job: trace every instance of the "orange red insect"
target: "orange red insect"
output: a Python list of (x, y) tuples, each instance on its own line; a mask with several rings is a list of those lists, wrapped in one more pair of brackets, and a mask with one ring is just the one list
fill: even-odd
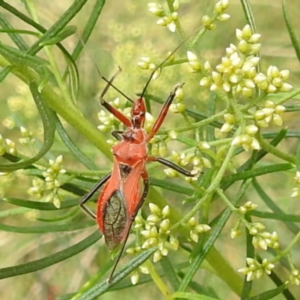
[[(100, 97), (101, 104), (121, 122), (127, 127), (124, 131), (113, 131), (112, 135), (121, 142), (112, 147), (112, 151), (114, 158), (113, 171), (102, 179), (81, 201), (81, 207), (97, 221), (100, 230), (103, 234), (108, 248), (112, 250), (124, 241), (124, 243), (111, 274), (109, 281), (111, 281), (114, 272), (118, 261), (121, 256), (123, 250), (130, 231), (131, 226), (138, 212), (147, 196), (149, 185), (148, 174), (146, 168), (146, 163), (156, 161), (167, 166), (186, 176), (194, 176), (194, 174), (163, 158), (151, 156), (148, 153), (147, 145), (157, 132), (161, 126), (175, 97), (177, 89), (183, 85), (178, 85), (173, 89), (162, 108), (150, 132), (147, 134), (143, 127), (145, 122), (146, 108), (143, 97), (147, 87), (154, 73), (148, 80), (141, 96), (134, 102), (125, 96), (128, 100), (132, 102), (131, 119), (127, 118), (124, 114), (109, 104), (104, 98), (107, 91), (110, 86), (114, 87), (113, 82), (115, 75), (109, 81), (102, 77), (107, 83), (105, 88)], [(85, 203), (103, 186), (98, 199), (96, 215), (85, 206)]]

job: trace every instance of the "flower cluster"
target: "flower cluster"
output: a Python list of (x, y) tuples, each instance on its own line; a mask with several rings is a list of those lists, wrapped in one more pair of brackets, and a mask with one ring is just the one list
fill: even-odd
[(3, 154), (8, 153), (14, 155), (17, 153), (16, 144), (12, 140), (8, 139), (3, 139), (2, 135), (0, 133), (0, 155), (5, 155)]
[[(181, 166), (185, 167), (190, 164), (193, 166), (191, 173), (196, 175), (200, 174), (203, 170), (205, 168), (211, 168), (211, 164), (209, 160), (206, 158), (199, 155), (194, 152), (183, 153), (179, 153), (175, 151), (172, 151), (172, 153), (171, 160), (175, 162), (177, 164)], [(176, 170), (169, 168), (168, 168), (164, 170), (167, 176), (171, 177), (175, 177), (178, 176), (178, 172)], [(187, 177), (186, 180), (197, 180), (198, 176), (193, 176), (195, 177)]]
[(293, 189), (293, 193), (291, 195), (292, 198), (296, 198), (300, 197), (300, 171), (297, 171), (296, 173), (296, 177), (295, 175), (294, 180), (297, 186), (294, 188)]
[(266, 259), (263, 259), (262, 263), (260, 263), (256, 260), (252, 258), (246, 258), (246, 260), (248, 267), (245, 267), (238, 270), (238, 272), (242, 273), (247, 276), (246, 277), (247, 281), (251, 281), (256, 278), (257, 279), (258, 279), (265, 273), (269, 275), (270, 275), (272, 270), (275, 266), (270, 262)]
[(148, 3), (148, 7), (150, 12), (159, 18), (157, 22), (158, 25), (162, 26), (166, 26), (171, 32), (175, 32), (176, 30), (176, 22), (178, 18), (178, 14), (177, 11), (179, 7), (179, 1), (177, 0), (173, 0), (172, 7), (173, 5), (173, 11), (166, 11), (163, 7), (162, 5), (155, 3)]
[(151, 155), (154, 156), (158, 156), (162, 157), (166, 156), (168, 151), (167, 149), (167, 145), (165, 139), (163, 139), (158, 136), (154, 136), (154, 138), (152, 138), (150, 142), (151, 144)]
[(243, 205), (238, 208), (240, 209), (238, 209), (240, 213), (245, 214), (250, 211), (256, 209), (258, 205), (252, 202), (253, 201), (249, 201), (247, 202)]
[(241, 95), (247, 98), (251, 98), (254, 95), (256, 88), (266, 93), (286, 92), (292, 88), (292, 86), (284, 81), (290, 76), (287, 70), (280, 71), (274, 66), (270, 66), (267, 71), (268, 74), (258, 73), (256, 69), (259, 61), (258, 53), (261, 45), (259, 42), (261, 34), (253, 33), (249, 25), (247, 25), (241, 30), (237, 29), (236, 34), (239, 41), (238, 46), (231, 44), (226, 50), (226, 56), (222, 58), (222, 62), (216, 66), (216, 70), (214, 72), (208, 62), (206, 62), (205, 69), (210, 75), (202, 78), (200, 82), (201, 86), (209, 87), (211, 91), (222, 90), (228, 93), (230, 92), (237, 96)]
[(225, 14), (224, 12), (229, 6), (229, 0), (222, 0), (218, 2), (217, 2), (214, 7), (214, 16), (212, 17), (205, 15), (202, 17), (202, 23), (206, 30), (214, 30), (216, 27), (215, 19), (217, 19), (220, 21), (225, 21), (229, 19), (230, 17), (230, 15), (229, 14)]
[(220, 130), (223, 134), (224, 133), (230, 132), (233, 128), (237, 121), (235, 115), (228, 113), (227, 113), (223, 115), (225, 122), (222, 126)]
[(245, 129), (245, 133), (242, 134), (235, 137), (232, 141), (232, 145), (241, 146), (243, 147), (245, 151), (254, 150), (258, 150), (260, 149), (260, 145), (258, 141), (255, 137), (255, 135), (258, 131), (258, 127), (254, 125), (247, 125)]
[(293, 269), (291, 272), (289, 279), (289, 282), (298, 286), (300, 286), (300, 271), (297, 269)]
[(39, 179), (33, 179), (32, 182), (32, 186), (28, 189), (27, 193), (30, 195), (33, 195), (39, 198), (42, 198), (44, 196), (45, 190), (45, 182)]
[(254, 117), (256, 125), (260, 127), (268, 127), (271, 122), (275, 125), (280, 126), (283, 124), (282, 115), (286, 108), (282, 105), (275, 105), (273, 101), (267, 100), (265, 103), (263, 108), (261, 109), (256, 110), (255, 114), (254, 112)]
[[(138, 246), (134, 248), (127, 249), (126, 253), (133, 254), (139, 252), (144, 249), (148, 249), (157, 245), (158, 249), (154, 254), (153, 259), (154, 263), (155, 262), (159, 261), (163, 256), (167, 256), (170, 250), (176, 251), (179, 246), (179, 242), (177, 238), (171, 234), (170, 227), (171, 229), (171, 223), (169, 219), (170, 211), (169, 206), (165, 206), (162, 210), (156, 205), (150, 202), (149, 206), (151, 213), (145, 221), (139, 214), (135, 220), (134, 227), (140, 234), (141, 239), (139, 244), (143, 246)], [(134, 272), (132, 280), (135, 284), (138, 279), (138, 273)], [(148, 271), (145, 267), (139, 270), (144, 273)]]
[(192, 72), (199, 72), (202, 68), (202, 66), (199, 59), (197, 55), (196, 55), (191, 51), (187, 51), (187, 57), (189, 65), (191, 68)]
[(46, 190), (49, 194), (46, 198), (46, 202), (53, 202), (55, 207), (59, 208), (61, 204), (61, 198), (59, 194), (59, 188), (61, 184), (59, 177), (60, 175), (65, 173), (67, 171), (62, 168), (63, 158), (60, 154), (55, 160), (49, 159), (49, 168), (42, 174), (45, 178), (46, 186), (45, 188), (43, 183), (37, 180), (33, 180), (33, 186), (28, 190), (28, 194), (40, 196), (41, 198)]
[(171, 105), (169, 110), (174, 113), (184, 113), (186, 108), (185, 104), (183, 103), (184, 97), (184, 95), (182, 87), (178, 87), (180, 88), (177, 88), (173, 102)]
[(276, 232), (271, 233), (264, 231), (265, 227), (263, 224), (259, 223), (252, 223), (249, 229), (249, 233), (254, 236), (253, 237), (252, 243), (255, 248), (260, 248), (264, 250), (267, 250), (268, 246), (269, 248), (278, 249), (279, 245), (278, 236)]
[(22, 144), (31, 144), (36, 140), (33, 137), (33, 133), (25, 128), (26, 127), (21, 126), (20, 129), (22, 136), (22, 138), (19, 138), (19, 142)]
[(209, 225), (205, 224), (198, 224), (197, 220), (193, 217), (188, 221), (188, 225), (190, 228), (190, 236), (191, 240), (197, 243), (199, 238), (199, 234), (207, 232), (212, 228)]

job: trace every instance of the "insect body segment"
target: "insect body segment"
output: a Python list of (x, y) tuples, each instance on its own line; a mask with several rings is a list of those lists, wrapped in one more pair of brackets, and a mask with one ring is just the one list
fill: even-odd
[[(104, 234), (107, 245), (111, 249), (115, 249), (126, 236), (130, 229), (131, 224), (137, 212), (136, 206), (137, 208), (146, 196), (142, 197), (143, 193), (141, 190), (141, 176), (148, 177), (145, 168), (146, 149), (141, 149), (140, 145), (127, 143), (129, 142), (125, 140), (113, 147), (113, 152), (115, 157), (114, 162), (114, 167), (111, 178), (104, 187), (98, 199), (97, 220), (100, 230)], [(138, 156), (136, 156), (136, 150), (141, 150)]]

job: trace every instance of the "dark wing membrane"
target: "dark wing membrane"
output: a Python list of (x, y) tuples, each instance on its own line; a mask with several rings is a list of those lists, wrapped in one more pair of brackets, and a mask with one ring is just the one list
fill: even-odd
[(114, 191), (109, 199), (106, 203), (103, 216), (104, 220), (103, 225), (104, 223), (104, 232), (105, 240), (107, 245), (110, 250), (114, 249), (122, 241), (126, 234), (127, 227), (128, 221), (126, 207), (124, 198), (120, 190)]

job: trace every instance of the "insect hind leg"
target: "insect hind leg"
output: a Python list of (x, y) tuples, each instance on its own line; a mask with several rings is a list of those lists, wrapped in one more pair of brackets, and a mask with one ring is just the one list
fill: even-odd
[(93, 187), (91, 191), (82, 198), (79, 205), (88, 215), (95, 219), (96, 219), (96, 215), (87, 207), (85, 206), (86, 202), (90, 200), (94, 194), (98, 191), (98, 189), (110, 179), (111, 175), (111, 173), (102, 178), (94, 187)]

